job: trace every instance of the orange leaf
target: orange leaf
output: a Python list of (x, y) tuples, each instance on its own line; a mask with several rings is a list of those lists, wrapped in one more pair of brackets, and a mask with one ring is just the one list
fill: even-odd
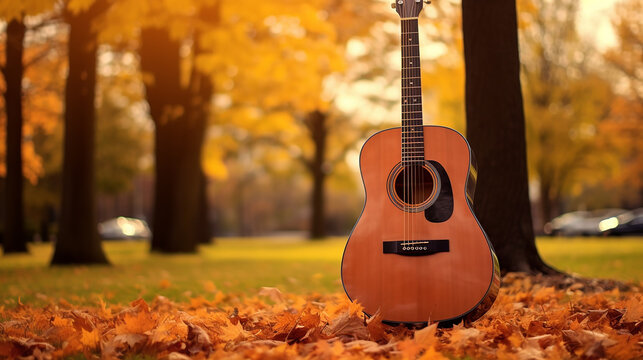
[(87, 331), (84, 329), (82, 329), (82, 333), (80, 341), (83, 346), (87, 348), (92, 349), (96, 348), (100, 341), (100, 331), (96, 328), (91, 331)]

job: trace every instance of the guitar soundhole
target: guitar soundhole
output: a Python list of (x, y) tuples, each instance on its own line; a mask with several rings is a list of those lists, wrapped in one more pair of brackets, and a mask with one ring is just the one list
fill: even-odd
[(440, 185), (435, 168), (428, 162), (403, 165), (401, 163), (393, 169), (389, 178), (389, 190), (392, 194), (391, 199), (398, 207), (407, 211), (415, 212), (424, 210), (436, 200)]

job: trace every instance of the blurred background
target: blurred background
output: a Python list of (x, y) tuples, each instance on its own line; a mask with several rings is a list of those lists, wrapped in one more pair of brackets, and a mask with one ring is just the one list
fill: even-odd
[[(16, 150), (10, 145), (10, 123), (18, 102), (22, 101), (20, 153), (25, 240), (48, 241), (57, 239), (64, 182), (63, 157), (66, 141), (82, 141), (82, 132), (70, 133), (72, 116), (64, 111), (80, 105), (69, 95), (94, 77), (85, 70), (95, 61), (95, 128), (86, 130), (95, 137), (92, 169), (97, 223), (102, 238), (149, 237), (151, 229), (189, 217), (201, 237), (288, 235), (314, 238), (347, 234), (360, 214), (364, 198), (358, 167), (359, 150), (366, 138), (377, 130), (399, 125), (400, 63), (399, 18), (386, 1), (352, 0), (275, 1), (175, 0), (153, 1), (131, 0), (25, 0), (0, 3), (0, 62), (3, 68), (0, 107), (0, 219), (17, 210), (11, 204), (7, 173)], [(634, 233), (641, 234), (643, 197), (643, 26), (638, 18), (643, 9), (642, 0), (518, 0), (522, 82), (527, 128), (530, 193), (536, 234), (584, 235), (617, 234), (627, 222)], [(447, 125), (464, 133), (464, 69), (459, 1), (436, 0), (420, 16), (425, 124)], [(81, 69), (77, 86), (68, 79), (76, 69)], [(73, 162), (66, 169), (72, 177), (77, 168)], [(197, 209), (199, 216), (190, 215), (186, 208)], [(23, 66), (16, 73), (16, 55)], [(81, 122), (94, 115), (78, 115)], [(15, 92), (16, 80), (22, 94)]]

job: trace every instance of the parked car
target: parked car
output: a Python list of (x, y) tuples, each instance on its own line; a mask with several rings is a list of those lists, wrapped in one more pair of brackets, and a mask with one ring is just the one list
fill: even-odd
[(149, 239), (151, 236), (151, 232), (147, 223), (143, 220), (135, 218), (125, 217), (118, 217), (99, 223), (98, 226), (98, 230), (99, 234), (102, 239), (118, 240), (129, 239), (136, 240)]
[(599, 225), (603, 220), (623, 214), (627, 210), (619, 209), (601, 209), (590, 211), (578, 211), (567, 213), (555, 218), (550, 222), (546, 224), (544, 229), (546, 234), (562, 236), (590, 236), (601, 235), (602, 231)]
[(599, 226), (605, 235), (643, 235), (643, 208), (639, 208), (634, 210), (626, 212), (617, 216), (605, 219), (599, 223)]

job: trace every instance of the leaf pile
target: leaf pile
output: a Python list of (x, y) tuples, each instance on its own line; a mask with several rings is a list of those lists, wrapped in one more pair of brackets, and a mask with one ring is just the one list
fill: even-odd
[(87, 359), (99, 358), (108, 359), (139, 355), (170, 359), (209, 358), (317, 358), (325, 359), (348, 358), (442, 359), (469, 357), (479, 359), (540, 359), (544, 358), (621, 359), (643, 358), (643, 342), (641, 337), (643, 313), (642, 294), (636, 287), (606, 289), (578, 282), (564, 283), (518, 274), (509, 274), (505, 279), (496, 303), (484, 317), (472, 324), (458, 325), (450, 329), (439, 329), (435, 324), (419, 330), (383, 325), (379, 315), (366, 319), (359, 304), (350, 303), (343, 294), (300, 296), (282, 293), (275, 288), (263, 288), (254, 296), (235, 297), (219, 294), (211, 300), (200, 297), (180, 305), (160, 296), (149, 304), (139, 298), (126, 307), (101, 304), (93, 308), (75, 308), (64, 301), (41, 308), (33, 308), (22, 304), (13, 309), (0, 309), (0, 358), (56, 359), (83, 354)]

